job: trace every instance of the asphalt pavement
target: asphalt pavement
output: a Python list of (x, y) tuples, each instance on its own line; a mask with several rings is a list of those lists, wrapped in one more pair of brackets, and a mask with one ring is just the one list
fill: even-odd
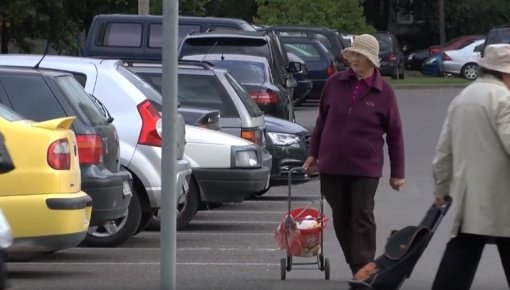
[[(347, 281), (351, 278), (349, 269), (344, 260), (331, 224), (326, 229), (324, 251), (325, 256), (331, 260), (331, 279), (326, 281), (323, 273), (315, 265), (303, 270), (294, 269), (287, 273), (285, 282), (280, 279), (280, 259), (286, 254), (277, 249), (274, 232), (281, 218), (287, 210), (287, 186), (281, 186), (272, 188), (259, 199), (221, 206), (205, 211), (200, 211), (189, 227), (177, 233), (177, 289), (240, 289), (244, 290), (267, 289), (297, 290), (322, 289), (348, 289)], [(159, 232), (145, 231), (117, 248), (72, 248), (25, 263), (8, 263), (11, 289), (160, 289), (160, 248)], [(376, 197), (376, 210), (378, 254), (382, 252), (387, 238), (391, 230), (418, 223), (433, 201), (432, 170), (431, 162), (436, 144), (449, 101), (459, 92), (459, 88), (397, 90), (405, 132), (406, 160), (406, 184), (400, 192), (392, 191), (388, 183), (388, 161)], [(451, 211), (440, 226), (413, 272), (401, 289), (429, 289), (447, 241), (453, 215)], [(487, 245), (472, 289), (508, 289), (497, 251), (493, 245)], [(292, 187), (291, 207), (319, 206), (319, 181), (314, 181)], [(308, 103), (297, 109), (297, 122), (308, 128), (313, 128), (317, 112), (317, 103)], [(330, 217), (331, 209), (326, 204), (324, 213)], [(302, 261), (315, 261), (311, 258)]]

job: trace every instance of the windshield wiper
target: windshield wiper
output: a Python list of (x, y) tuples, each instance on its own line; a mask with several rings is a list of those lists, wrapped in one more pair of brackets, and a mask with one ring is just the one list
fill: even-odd
[(107, 121), (108, 123), (112, 123), (114, 120), (114, 119), (109, 112), (105, 105), (98, 99), (94, 95), (90, 94), (90, 95), (100, 108), (103, 112), (105, 116), (106, 118), (107, 116)]

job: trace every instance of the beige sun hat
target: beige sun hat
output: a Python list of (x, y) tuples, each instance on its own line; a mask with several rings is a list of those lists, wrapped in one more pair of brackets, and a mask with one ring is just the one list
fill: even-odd
[(494, 44), (486, 47), (484, 51), (484, 57), (479, 60), (478, 63), (480, 66), (490, 70), (496, 71), (508, 74), (510, 74), (510, 44)]
[(351, 47), (346, 48), (342, 51), (342, 55), (348, 59), (349, 57), (349, 53), (354, 52), (361, 54), (365, 56), (372, 62), (375, 67), (379, 68), (380, 64), (379, 59), (379, 44), (376, 38), (369, 34), (362, 34), (360, 35), (356, 35), (353, 40)]

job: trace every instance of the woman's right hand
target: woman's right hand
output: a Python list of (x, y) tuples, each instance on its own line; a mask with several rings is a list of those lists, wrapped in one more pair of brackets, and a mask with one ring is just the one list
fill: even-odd
[(304, 163), (303, 166), (304, 169), (307, 173), (312, 172), (317, 170), (317, 159), (314, 157), (313, 156), (309, 156)]

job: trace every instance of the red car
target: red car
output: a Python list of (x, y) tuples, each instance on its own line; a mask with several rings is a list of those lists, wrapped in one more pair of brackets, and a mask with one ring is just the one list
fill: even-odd
[(441, 53), (445, 50), (456, 50), (464, 47), (468, 45), (477, 40), (486, 37), (483, 35), (465, 35), (453, 39), (448, 42), (442, 47), (439, 45), (430, 46), (428, 50), (429, 54), (429, 56), (433, 56)]

